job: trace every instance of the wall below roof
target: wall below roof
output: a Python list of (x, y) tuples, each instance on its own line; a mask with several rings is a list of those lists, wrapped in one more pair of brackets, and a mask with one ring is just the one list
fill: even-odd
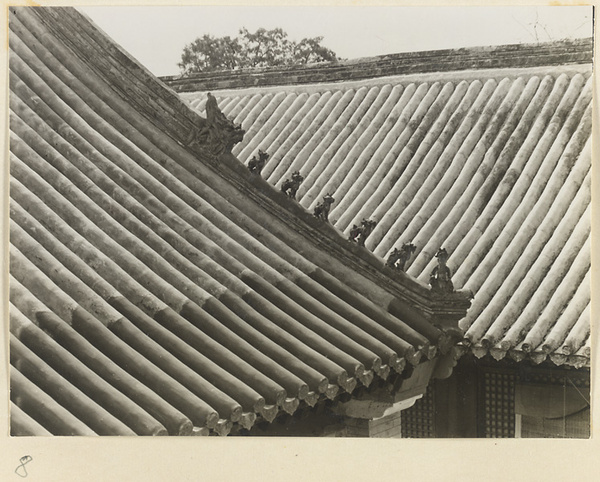
[(402, 437), (418, 438), (590, 438), (590, 372), (588, 368), (574, 369), (567, 367), (557, 367), (545, 362), (539, 365), (509, 360), (496, 361), (490, 356), (479, 359), (472, 355), (466, 355), (458, 361), (451, 377), (443, 380), (437, 380), (429, 387), (423, 398), (402, 413)]
[(521, 44), (492, 47), (483, 47), (403, 53), (332, 63), (326, 63), (280, 68), (213, 72), (197, 74), (189, 77), (169, 76), (161, 79), (177, 92), (183, 92), (230, 89), (279, 85), (291, 85), (356, 80), (387, 76), (434, 72), (438, 73), (443, 72), (488, 69), (534, 67), (591, 63), (593, 54), (593, 38), (588, 38), (536, 44)]

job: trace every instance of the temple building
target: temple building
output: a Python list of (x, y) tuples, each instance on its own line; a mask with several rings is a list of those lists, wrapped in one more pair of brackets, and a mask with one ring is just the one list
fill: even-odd
[(184, 78), (163, 79), (199, 112), (203, 110), (207, 92), (211, 90), (226, 114), (248, 132), (232, 152), (244, 163), (260, 149), (270, 156), (261, 173), (277, 189), (295, 174), (303, 178), (295, 197), (309, 211), (327, 193), (335, 199), (329, 218), (334, 227), (349, 237), (369, 223), (369, 235), (363, 245), (384, 260), (405, 246), (412, 246), (405, 264), (406, 274), (428, 284), (440, 247), (446, 248), (453, 286), (474, 293), (473, 305), (459, 325), (465, 336), (458, 346), (462, 356), (451, 378), (434, 381), (414, 407), (402, 413), (404, 437), (588, 437), (590, 420), (590, 182), (592, 115), (592, 39), (573, 41), (397, 54), (331, 64), (250, 72), (206, 73)]
[(591, 41), (406, 54), (297, 68), (204, 74), (188, 78), (157, 79), (75, 8), (11, 7), (9, 20), (10, 156), (10, 367), (12, 435), (247, 435), (407, 437), (589, 437), (590, 287)]

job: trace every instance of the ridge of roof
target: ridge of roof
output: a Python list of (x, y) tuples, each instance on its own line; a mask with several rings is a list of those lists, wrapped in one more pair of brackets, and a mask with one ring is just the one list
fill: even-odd
[(237, 89), (243, 88), (335, 82), (401, 75), (424, 73), (488, 69), (507, 69), (592, 63), (593, 54), (593, 38), (583, 38), (535, 44), (519, 44), (399, 53), (335, 62), (328, 62), (298, 66), (211, 72), (194, 74), (189, 76), (178, 75), (161, 77), (161, 79), (177, 92)]

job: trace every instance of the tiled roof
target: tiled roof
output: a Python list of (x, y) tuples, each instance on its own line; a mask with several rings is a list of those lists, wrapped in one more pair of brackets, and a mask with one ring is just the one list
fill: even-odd
[[(403, 243), (412, 242), (418, 247), (406, 271), (427, 284), (437, 250), (444, 246), (449, 252), (454, 285), (474, 292), (474, 302), (461, 326), (466, 332), (464, 343), (480, 356), (528, 358), (538, 363), (548, 358), (558, 365), (589, 365), (590, 303), (590, 184), (592, 103), (591, 46), (582, 41), (580, 47), (564, 54), (563, 64), (586, 62), (581, 65), (518, 68), (515, 58), (504, 68), (390, 76), (350, 82), (339, 77), (335, 83), (255, 88), (250, 78), (246, 89), (214, 91), (226, 114), (248, 131), (244, 140), (233, 152), (245, 163), (259, 148), (271, 155), (262, 175), (277, 187), (297, 169), (305, 177), (296, 198), (308, 210), (328, 192), (336, 199), (330, 218), (337, 229), (346, 233), (364, 218), (379, 222), (365, 245), (382, 259)], [(205, 92), (179, 94), (196, 110), (203, 111)], [(256, 75), (266, 85), (266, 72)], [(552, 45), (539, 47), (541, 51), (552, 51)]]
[(311, 405), (379, 378), (384, 379), (449, 347), (448, 336), (432, 324), (436, 316), (459, 318), (469, 304), (461, 294), (440, 301), (424, 285), (400, 273), (386, 272), (379, 260), (362, 248), (346, 243), (334, 229), (314, 217), (248, 170), (231, 155), (217, 158), (200, 146), (185, 146), (185, 139), (207, 122), (72, 8), (10, 8), (10, 297), (11, 423), (14, 434), (228, 434), (234, 423), (249, 429), (258, 418), (271, 421), (282, 410), (292, 414), (300, 404)]

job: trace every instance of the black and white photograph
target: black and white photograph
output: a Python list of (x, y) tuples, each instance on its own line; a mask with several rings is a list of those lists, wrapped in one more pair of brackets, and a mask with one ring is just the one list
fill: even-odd
[[(459, 439), (589, 439), (591, 435), (591, 275), (594, 6), (364, 6), (8, 6), (8, 222), (7, 273), (10, 437), (176, 436), (268, 438)], [(36, 464), (34, 457), (18, 466), (21, 473)]]

